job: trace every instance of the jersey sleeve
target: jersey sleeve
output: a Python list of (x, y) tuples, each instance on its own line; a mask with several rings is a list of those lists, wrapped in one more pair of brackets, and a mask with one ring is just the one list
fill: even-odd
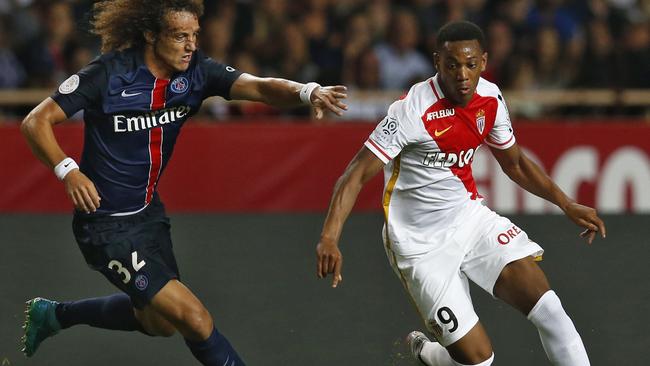
[(381, 160), (385, 163), (389, 162), (401, 152), (403, 148), (412, 142), (412, 137), (414, 134), (415, 126), (410, 116), (406, 102), (403, 99), (395, 102), (389, 107), (387, 115), (376, 127), (364, 144), (372, 152)]
[(511, 122), (505, 101), (500, 92), (497, 96), (497, 111), (494, 125), (485, 141), (486, 144), (494, 148), (504, 150), (510, 148), (515, 142), (515, 138)]
[(107, 85), (107, 74), (105, 65), (98, 59), (96, 59), (60, 84), (59, 88), (51, 97), (61, 108), (65, 113), (68, 118), (80, 110), (86, 109), (94, 105), (99, 105), (101, 102), (102, 90), (105, 90)]
[(201, 62), (206, 78), (206, 84), (204, 94), (206, 96), (220, 96), (227, 100), (230, 100), (230, 92), (232, 85), (242, 73), (242, 72), (232, 67), (220, 63), (211, 58), (206, 57)]

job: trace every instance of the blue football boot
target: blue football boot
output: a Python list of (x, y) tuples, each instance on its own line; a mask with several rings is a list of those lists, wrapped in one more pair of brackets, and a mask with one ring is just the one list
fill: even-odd
[(60, 324), (56, 318), (55, 310), (58, 302), (38, 297), (26, 302), (25, 318), (25, 322), (23, 326), (24, 332), (24, 336), (22, 337), (23, 347), (22, 351), (27, 357), (31, 357), (36, 351), (43, 340), (58, 333), (61, 328)]

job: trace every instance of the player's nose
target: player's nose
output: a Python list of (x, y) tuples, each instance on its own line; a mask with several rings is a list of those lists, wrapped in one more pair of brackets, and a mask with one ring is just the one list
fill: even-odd
[(457, 75), (456, 73), (457, 80), (467, 80), (469, 75), (468, 72), (467, 68), (463, 67), (461, 67), (457, 69)]

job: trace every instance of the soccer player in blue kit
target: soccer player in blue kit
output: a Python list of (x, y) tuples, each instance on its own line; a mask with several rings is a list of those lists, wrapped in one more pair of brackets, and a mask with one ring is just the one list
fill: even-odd
[[(215, 95), (228, 99), (258, 101), (279, 107), (310, 103), (318, 119), (326, 110), (340, 115), (348, 107), (341, 101), (347, 94), (344, 86), (321, 87), (315, 83), (302, 84), (284, 79), (254, 77), (206, 57), (197, 49), (198, 19), (204, 11), (201, 0), (114, 0), (95, 3), (94, 33), (101, 37), (103, 54), (61, 84), (57, 92), (34, 108), (24, 120), (21, 129), (35, 155), (57, 175), (74, 205), (73, 233), (88, 265), (101, 273), (122, 292), (110, 296), (60, 303), (38, 297), (27, 302), (23, 353), (31, 357), (43, 340), (66, 328), (79, 324), (114, 330), (137, 331), (153, 336), (170, 336), (178, 331), (197, 360), (206, 365), (245, 365), (228, 341), (215, 327), (211, 315), (201, 302), (181, 281), (171, 244), (169, 221), (156, 191), (158, 181), (172, 153), (177, 136), (185, 121), (199, 109), (203, 99)], [(56, 140), (51, 126), (65, 120), (80, 110), (84, 110), (85, 138), (80, 166), (62, 150)]]

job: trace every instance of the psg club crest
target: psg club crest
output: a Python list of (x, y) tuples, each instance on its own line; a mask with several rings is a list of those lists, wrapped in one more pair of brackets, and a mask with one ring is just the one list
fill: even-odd
[(476, 114), (476, 122), (477, 128), (480, 134), (482, 134), (484, 130), (485, 124), (485, 112), (483, 109), (479, 109), (477, 113)]
[(138, 274), (135, 279), (135, 284), (136, 288), (142, 291), (145, 290), (148, 286), (148, 279), (146, 275), (142, 274)]
[(173, 92), (179, 94), (183, 93), (187, 90), (189, 86), (189, 82), (187, 78), (181, 76), (174, 79), (171, 83), (171, 87), (170, 87)]

